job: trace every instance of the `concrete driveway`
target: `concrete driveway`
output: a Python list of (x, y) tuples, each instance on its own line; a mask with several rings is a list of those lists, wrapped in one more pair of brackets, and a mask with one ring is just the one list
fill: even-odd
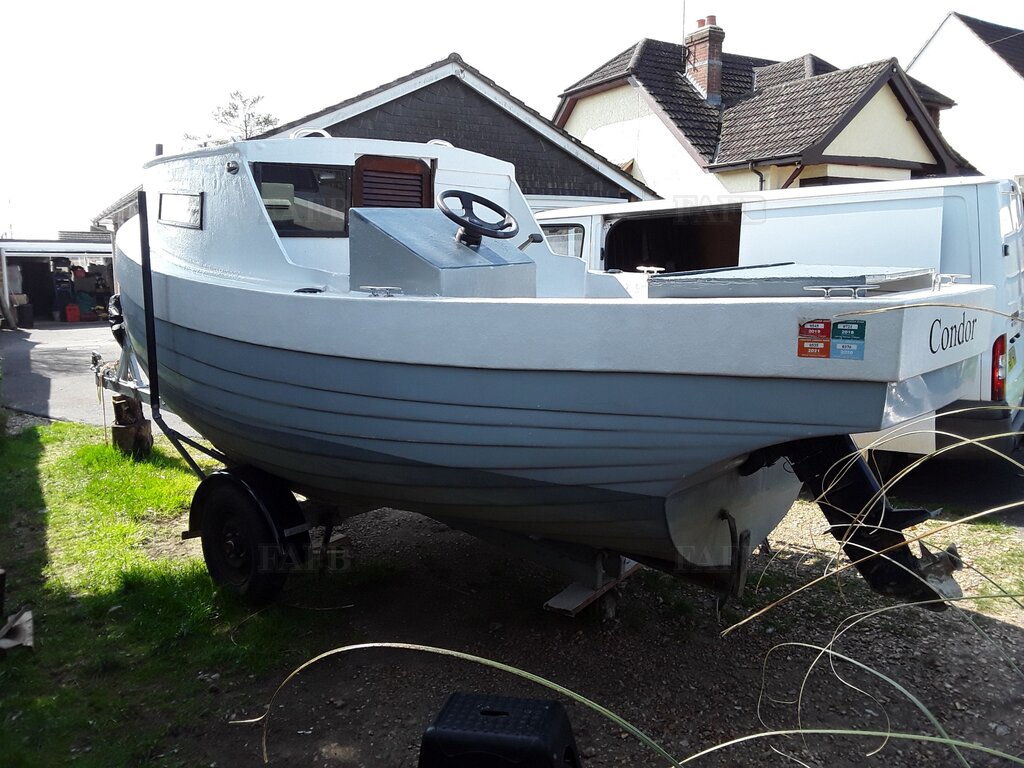
[[(38, 322), (34, 329), (0, 330), (0, 365), (3, 371), (2, 390), (0, 396), (7, 407), (16, 411), (57, 420), (64, 420), (103, 426), (104, 410), (98, 395), (90, 365), (92, 351), (100, 353), (105, 361), (117, 361), (120, 349), (105, 322), (68, 324), (64, 323)], [(167, 423), (193, 437), (194, 432), (173, 415), (168, 414)], [(106, 404), (106, 423), (113, 421), (109, 393), (104, 393)]]
[(0, 331), (0, 358), (3, 369), (3, 399), (7, 407), (19, 411), (55, 419), (103, 425), (103, 413), (90, 367), (91, 353), (97, 350), (106, 360), (117, 360), (119, 349), (106, 322), (70, 324), (40, 323), (33, 329)]

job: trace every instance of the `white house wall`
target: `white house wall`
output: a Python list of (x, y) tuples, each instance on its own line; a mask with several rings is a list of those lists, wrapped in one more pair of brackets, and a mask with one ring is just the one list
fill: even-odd
[(868, 181), (893, 181), (910, 180), (912, 175), (910, 169), (832, 164), (810, 166), (798, 177), (798, 186), (800, 181), (823, 177), (858, 179)]
[(897, 99), (890, 86), (885, 86), (861, 109), (844, 129), (824, 150), (825, 155), (879, 158), (934, 164), (936, 160), (912, 122), (908, 121), (906, 112)]
[(1021, 127), (1024, 123), (1024, 80), (960, 21), (950, 16), (912, 65), (910, 74), (955, 100), (958, 105), (942, 113), (940, 128), (950, 144), (986, 176), (1007, 177), (1024, 174), (1024, 141)]
[(626, 85), (586, 97), (576, 103), (564, 128), (602, 155), (617, 163), (633, 160), (633, 174), (665, 199), (701, 197), (713, 203), (726, 189), (714, 174), (707, 173), (686, 151), (678, 139), (660, 117), (653, 112), (638, 88)]
[[(907, 169), (831, 164), (807, 166), (789, 186), (800, 187), (803, 181), (825, 177), (836, 178), (859, 179), (867, 181), (887, 181), (910, 180), (911, 172)], [(762, 187), (760, 177), (746, 170), (729, 171), (720, 173), (719, 177), (730, 193), (755, 193), (761, 191), (781, 189), (795, 169), (793, 165), (762, 167), (758, 169), (765, 179)]]

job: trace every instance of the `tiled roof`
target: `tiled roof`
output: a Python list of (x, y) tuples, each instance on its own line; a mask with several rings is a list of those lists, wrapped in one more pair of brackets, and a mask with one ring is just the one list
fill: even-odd
[(767, 59), (744, 56), (723, 52), (722, 97), (725, 101), (736, 98), (753, 90), (754, 86), (754, 74), (757, 69), (761, 69), (778, 63)]
[(940, 109), (944, 109), (955, 106), (956, 102), (952, 99), (924, 83), (908, 75), (907, 76), (908, 80), (922, 102), (926, 105), (936, 106)]
[(103, 243), (110, 244), (112, 239), (112, 234), (108, 231), (58, 231), (58, 241), (67, 242), (90, 243)]
[(959, 13), (953, 14), (958, 18), (973, 32), (1024, 79), (1024, 30), (999, 25), (981, 20)]
[[(571, 86), (562, 94), (563, 98), (595, 87), (631, 76), (639, 82), (697, 151), (709, 162), (713, 159), (718, 142), (720, 124), (720, 110), (706, 101), (703, 95), (683, 74), (683, 48), (682, 44), (644, 39), (616, 56)], [(736, 98), (752, 89), (754, 68), (774, 63), (769, 60), (723, 53), (722, 99)]]
[(704, 97), (682, 73), (682, 45), (652, 40), (643, 40), (631, 69), (633, 75), (677, 127), (681, 130), (695, 150), (707, 160), (712, 160), (717, 145), (720, 122), (720, 109), (708, 103)]
[[(838, 67), (812, 54), (806, 54), (801, 57), (787, 61), (754, 68), (754, 88), (761, 89), (800, 79), (804, 79), (837, 71)], [(923, 103), (943, 109), (956, 105), (953, 100), (920, 81), (908, 76), (911, 85)]]
[(609, 81), (620, 79), (631, 73), (631, 63), (637, 51), (647, 41), (641, 40), (599, 67), (566, 89), (563, 95), (590, 88)]
[(753, 71), (754, 79), (754, 87), (758, 89), (768, 88), (783, 83), (837, 71), (837, 67), (811, 54), (805, 54), (804, 56), (784, 62), (775, 63), (765, 66), (755, 67)]
[[(785, 146), (785, 153), (799, 152), (813, 142), (804, 140), (809, 137), (819, 138), (834, 124), (889, 61), (841, 70), (811, 53), (784, 63), (723, 52), (722, 95), (724, 110), (708, 103), (701, 92), (684, 76), (682, 44), (645, 39), (623, 51), (568, 88), (562, 95), (563, 101), (568, 97), (633, 76), (707, 163), (741, 162), (777, 154), (740, 155), (744, 148), (759, 152)], [(942, 108), (954, 105), (954, 101), (914, 79), (910, 82), (923, 102)], [(837, 75), (822, 82), (817, 78)]]
[(895, 64), (895, 60), (885, 60), (843, 70), (839, 70), (804, 79), (788, 81), (756, 91), (752, 96), (729, 107), (723, 113), (720, 145), (715, 164), (729, 164), (798, 155), (824, 137), (879, 78)]

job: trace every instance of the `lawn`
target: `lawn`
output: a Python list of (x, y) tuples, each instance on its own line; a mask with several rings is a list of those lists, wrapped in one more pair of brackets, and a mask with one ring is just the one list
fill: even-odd
[[(101, 429), (64, 423), (27, 429), (13, 438), (0, 438), (0, 567), (7, 569), (8, 614), (23, 604), (32, 606), (35, 622), (35, 649), (14, 649), (0, 665), (0, 753), (4, 767), (53, 765), (116, 766), (146, 763), (167, 733), (205, 714), (195, 708), (208, 684), (202, 670), (245, 668), (256, 673), (285, 658), (299, 661), (306, 650), (280, 615), (258, 614), (221, 596), (212, 585), (200, 558), (162, 555), (158, 545), (181, 529), (197, 481), (169, 446), (160, 442), (150, 459), (135, 462), (106, 444)], [(313, 613), (307, 620), (314, 627), (319, 618)]]

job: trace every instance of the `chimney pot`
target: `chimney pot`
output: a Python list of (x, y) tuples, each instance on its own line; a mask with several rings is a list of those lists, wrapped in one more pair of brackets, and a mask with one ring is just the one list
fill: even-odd
[(722, 46), (725, 35), (724, 30), (716, 24), (717, 16), (708, 16), (698, 21), (698, 28), (684, 39), (684, 48), (687, 53), (687, 60), (685, 64), (685, 75), (703, 94), (708, 103), (717, 106), (721, 103), (722, 57)]

